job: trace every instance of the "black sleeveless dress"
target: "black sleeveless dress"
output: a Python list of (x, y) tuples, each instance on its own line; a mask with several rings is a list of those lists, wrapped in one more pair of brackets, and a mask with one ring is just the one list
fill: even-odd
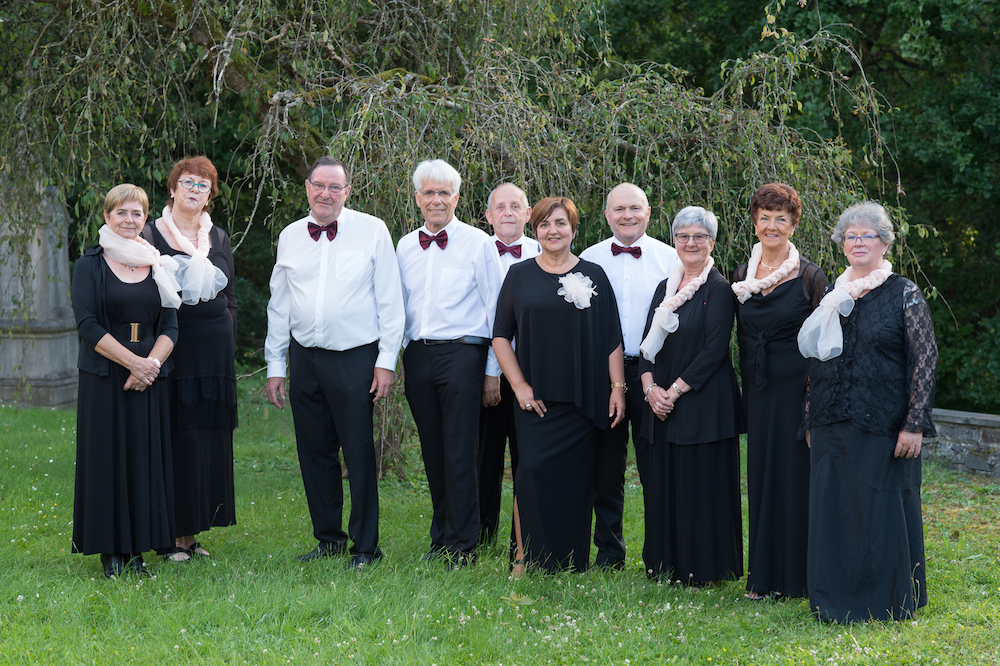
[[(233, 431), (237, 424), (234, 354), (235, 334), (235, 299), (233, 287), (232, 257), (227, 236), (220, 228), (213, 227), (209, 259), (225, 273), (230, 282), (213, 300), (193, 305), (182, 304), (178, 310), (178, 339), (172, 355), (174, 366), (168, 381), (170, 405), (177, 535), (195, 535), (212, 527), (236, 524), (233, 465)], [(175, 256), (185, 254), (170, 247), (154, 224), (149, 224), (153, 245), (164, 255)]]

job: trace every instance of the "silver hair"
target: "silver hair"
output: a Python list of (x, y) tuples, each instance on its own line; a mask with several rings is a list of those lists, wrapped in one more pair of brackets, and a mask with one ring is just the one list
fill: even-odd
[(610, 210), (610, 195), (616, 190), (624, 186), (629, 186), (633, 188), (637, 191), (643, 204), (647, 209), (650, 208), (647, 196), (644, 190), (640, 187), (631, 183), (623, 182), (611, 189), (606, 196), (605, 210)]
[(717, 237), (718, 225), (718, 221), (716, 215), (710, 211), (699, 206), (687, 206), (677, 213), (673, 221), (671, 229), (672, 235), (676, 235), (678, 230), (691, 226), (698, 226), (705, 230), (714, 241)]
[(873, 201), (864, 201), (854, 204), (847, 208), (840, 216), (830, 237), (836, 244), (842, 244), (844, 240), (844, 232), (850, 225), (869, 229), (876, 232), (880, 238), (886, 245), (890, 245), (894, 242), (895, 236), (892, 224), (884, 207)]
[(459, 192), (462, 180), (460, 175), (456, 169), (443, 160), (436, 159), (423, 161), (417, 166), (413, 174), (412, 181), (415, 190), (419, 191), (424, 181), (428, 179), (437, 182), (444, 182), (449, 184), (454, 192)]
[(518, 191), (519, 195), (519, 199), (524, 209), (528, 209), (529, 205), (528, 200), (525, 192), (519, 187), (511, 183), (506, 182), (499, 185), (490, 192), (487, 203), (487, 211), (492, 209), (494, 193), (502, 187), (506, 187), (507, 186), (512, 187)]

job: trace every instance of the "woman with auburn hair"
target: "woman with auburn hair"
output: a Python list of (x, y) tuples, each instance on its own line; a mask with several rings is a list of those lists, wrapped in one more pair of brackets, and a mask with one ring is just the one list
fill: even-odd
[(801, 432), (804, 389), (809, 363), (799, 352), (796, 339), (800, 326), (818, 304), (829, 281), (819, 267), (801, 256), (791, 240), (801, 220), (802, 206), (797, 190), (783, 183), (769, 183), (760, 187), (751, 198), (750, 213), (757, 239), (748, 262), (737, 267), (732, 287), (738, 301), (736, 312), (743, 400), (747, 415), (747, 469), (749, 532), (749, 563), (745, 598), (757, 600), (805, 596), (808, 525), (809, 451)]
[(175, 368), (169, 380), (174, 471), (177, 539), (173, 547), (163, 553), (170, 561), (183, 562), (194, 556), (210, 556), (196, 536), (212, 527), (230, 526), (236, 523), (233, 469), (233, 430), (236, 426), (236, 385), (234, 361), (237, 314), (234, 287), (234, 264), (228, 235), (211, 221), (207, 208), (218, 191), (218, 171), (204, 155), (180, 160), (172, 168), (167, 185), (170, 197), (159, 218), (146, 229), (146, 236), (163, 255), (173, 257), (179, 264), (177, 275), (183, 301), (177, 313), (179, 331), (174, 357)]
[(527, 562), (551, 571), (566, 569), (580, 572), (588, 568), (593, 501), (591, 488), (597, 432), (617, 424), (624, 414), (624, 366), (621, 331), (615, 296), (602, 268), (571, 253), (578, 224), (578, 209), (567, 197), (548, 197), (533, 206), (529, 222), (543, 252), (537, 258), (511, 266), (498, 299), (493, 345), (498, 361), (515, 394), (519, 408), (514, 414), (519, 446), (519, 462), (515, 477), (515, 533), (519, 541), (512, 574), (518, 576)]

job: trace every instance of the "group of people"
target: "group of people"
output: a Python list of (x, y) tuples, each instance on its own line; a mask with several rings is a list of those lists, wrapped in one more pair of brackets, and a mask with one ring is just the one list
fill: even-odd
[[(758, 243), (731, 283), (713, 266), (718, 222), (713, 212), (694, 205), (677, 212), (671, 228), (672, 246), (646, 235), (651, 209), (642, 188), (624, 182), (609, 192), (604, 213), (613, 236), (574, 255), (579, 211), (567, 197), (547, 197), (530, 206), (523, 190), (507, 182), (490, 193), (486, 214), (493, 236), (455, 218), (462, 182), (458, 172), (442, 159), (421, 162), (411, 177), (423, 224), (394, 243), (383, 220), (345, 207), (351, 188), (348, 166), (325, 156), (310, 166), (305, 182), (310, 214), (280, 232), (267, 312), (267, 397), (282, 410), (288, 390), (302, 475), (317, 544), (301, 561), (348, 554), (347, 569), (379, 561), (379, 506), (372, 425), (374, 404), (390, 392), (401, 346), (405, 393), (417, 428), (433, 508), (427, 559), (457, 568), (473, 563), (480, 547), (498, 538), (505, 449), (509, 444), (514, 491), (510, 544), (513, 577), (530, 565), (551, 571), (588, 569), (593, 536), (597, 567), (619, 570), (625, 563), (623, 524), (627, 446), (632, 441), (644, 499), (643, 559), (647, 575), (699, 586), (744, 575), (739, 436), (747, 432), (749, 559), (746, 597), (753, 601), (806, 596), (820, 618), (841, 622), (907, 617), (926, 602), (920, 497), (920, 437), (935, 435), (931, 419), (936, 353), (931, 316), (918, 288), (885, 260), (895, 236), (884, 208), (868, 201), (843, 212), (832, 234), (851, 266), (833, 283), (791, 243), (803, 210), (797, 191), (781, 182), (764, 185), (752, 197), (750, 213)], [(207, 553), (194, 538), (208, 526), (233, 523), (231, 375), (235, 309), (228, 239), (202, 214), (199, 239), (191, 243), (193, 212), (215, 194), (215, 179), (185, 165), (169, 187), (175, 204), (141, 237), (145, 195), (111, 191), (104, 216), (116, 242), (90, 251), (77, 265), (74, 293), (100, 305), (76, 305), (82, 339), (76, 549), (141, 567), (141, 551), (161, 548), (172, 559)], [(169, 283), (168, 275), (186, 277), (207, 253), (221, 276), (207, 288), (209, 270), (196, 270), (198, 288)], [(351, 511), (344, 532), (341, 450), (350, 475)], [(127, 487), (136, 475), (148, 480), (152, 459), (162, 473), (141, 496)], [(729, 355), (734, 318), (739, 339), (740, 383)], [(224, 477), (229, 491), (193, 492)], [(231, 315), (232, 330), (222, 331), (220, 314)], [(149, 450), (132, 457), (133, 439)]]
[(130, 566), (138, 575), (148, 575), (142, 554), (152, 550), (177, 563), (211, 555), (196, 537), (212, 527), (234, 525), (233, 432), (237, 421), (235, 364), (236, 309), (233, 260), (228, 235), (212, 223), (207, 207), (218, 191), (218, 172), (205, 156), (177, 161), (168, 178), (169, 199), (155, 223), (146, 225), (150, 204), (145, 190), (130, 184), (117, 185), (106, 195), (98, 243), (76, 262), (72, 287), (73, 306), (80, 336), (76, 477), (72, 551), (100, 555), (105, 576), (118, 577)]

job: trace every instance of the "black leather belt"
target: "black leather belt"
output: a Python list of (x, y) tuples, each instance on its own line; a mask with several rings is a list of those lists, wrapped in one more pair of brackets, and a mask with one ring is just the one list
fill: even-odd
[(627, 365), (637, 364), (640, 360), (640, 356), (624, 356), (624, 363)]
[(110, 332), (116, 339), (134, 343), (140, 342), (147, 339), (153, 335), (153, 328), (151, 325), (132, 322), (128, 323), (113, 322), (109, 322), (111, 328)]
[(462, 344), (467, 344), (485, 346), (491, 346), (492, 340), (488, 338), (477, 336), (463, 336), (455, 339), (441, 340), (424, 339), (420, 340), (423, 344), (428, 345), (453, 344), (453, 343)]

